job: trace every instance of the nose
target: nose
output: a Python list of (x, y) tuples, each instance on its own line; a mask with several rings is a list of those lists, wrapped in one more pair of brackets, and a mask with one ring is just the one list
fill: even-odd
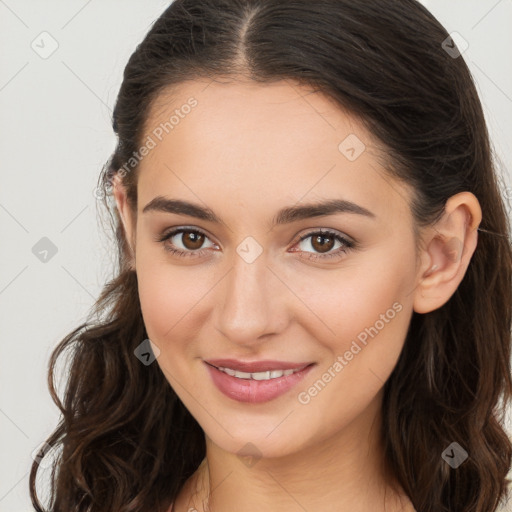
[(267, 340), (267, 335), (277, 334), (283, 331), (289, 322), (291, 300), (289, 296), (291, 293), (276, 275), (276, 271), (269, 267), (265, 251), (252, 263), (247, 262), (236, 253), (233, 258), (233, 266), (226, 276), (217, 296), (215, 321), (216, 328), (228, 340), (241, 345), (251, 346)]

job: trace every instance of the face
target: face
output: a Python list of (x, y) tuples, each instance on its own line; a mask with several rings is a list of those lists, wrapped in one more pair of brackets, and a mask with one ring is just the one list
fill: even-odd
[[(382, 388), (399, 358), (413, 309), (413, 291), (417, 274), (410, 190), (385, 172), (373, 139), (357, 120), (322, 95), (285, 81), (267, 85), (192, 81), (160, 96), (147, 121), (145, 139), (151, 147), (139, 164), (137, 212), (131, 229), (142, 312), (149, 337), (160, 352), (156, 362), (189, 411), (214, 443), (233, 454), (250, 442), (266, 457), (291, 454), (344, 431), (380, 399)], [(260, 368), (278, 371), (272, 374), (231, 376), (205, 363), (221, 358), (247, 362), (278, 361)], [(306, 366), (305, 370), (279, 377), (281, 367), (296, 369)]]

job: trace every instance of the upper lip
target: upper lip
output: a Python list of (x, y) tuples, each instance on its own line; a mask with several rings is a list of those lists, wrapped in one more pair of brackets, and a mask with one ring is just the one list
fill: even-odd
[(209, 360), (205, 360), (206, 363), (217, 367), (229, 368), (238, 371), (250, 373), (279, 370), (298, 369), (308, 366), (313, 363), (307, 362), (291, 362), (271, 360), (252, 361), (241, 361), (233, 359), (211, 359)]

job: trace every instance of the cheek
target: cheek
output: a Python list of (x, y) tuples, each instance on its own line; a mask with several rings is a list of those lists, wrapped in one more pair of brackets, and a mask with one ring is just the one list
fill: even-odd
[(316, 402), (314, 407), (331, 407), (335, 410), (356, 413), (376, 395), (390, 375), (401, 353), (408, 329), (412, 313), (412, 299), (411, 288), (414, 281), (414, 253), (401, 253), (401, 259), (389, 251), (373, 261), (366, 261), (360, 266), (349, 269), (336, 281), (340, 286), (323, 286), (324, 294), (318, 294), (312, 308), (321, 312), (320, 316), (329, 327), (329, 331), (324, 327), (315, 330), (315, 339), (325, 347), (330, 355), (322, 360), (322, 364), (314, 378), (309, 379), (303, 387), (302, 403)]
[(325, 276), (317, 274), (302, 279), (299, 293), (310, 310), (316, 313), (315, 319), (310, 315), (303, 316), (303, 320), (308, 322), (308, 330), (314, 329), (315, 339), (332, 351), (343, 352), (350, 349), (351, 341), (358, 339), (363, 343), (379, 334), (403, 332), (407, 328), (409, 320), (407, 312), (411, 310), (413, 297), (415, 255), (412, 249), (405, 254), (403, 249), (398, 252), (391, 245), (379, 251), (371, 252), (336, 272), (326, 272)]
[(338, 308), (330, 307), (329, 317), (333, 319), (332, 328), (337, 339), (344, 340), (345, 342), (357, 339), (363, 343), (370, 338), (385, 331), (389, 332), (397, 328), (404, 315), (400, 315), (405, 309), (403, 304), (404, 296), (402, 290), (406, 289), (400, 282), (402, 276), (390, 269), (386, 275), (380, 272), (365, 272), (363, 276), (351, 276), (343, 290), (339, 293), (337, 301), (333, 300), (330, 304), (337, 304)]
[(168, 351), (172, 342), (173, 352), (178, 355), (180, 348), (191, 350), (194, 346), (195, 331), (202, 322), (198, 317), (201, 313), (201, 303), (211, 290), (215, 282), (210, 271), (198, 272), (197, 267), (175, 266), (166, 261), (166, 256), (145, 255), (142, 251), (137, 256), (137, 268), (138, 287), (142, 313), (147, 332), (150, 339), (155, 342), (162, 352)]

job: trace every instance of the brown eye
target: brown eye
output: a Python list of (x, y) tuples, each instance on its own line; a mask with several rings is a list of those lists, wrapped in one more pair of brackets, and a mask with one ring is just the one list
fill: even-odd
[(317, 251), (321, 253), (330, 251), (333, 247), (335, 242), (334, 237), (327, 235), (323, 235), (319, 234), (312, 237), (311, 240), (311, 246)]
[[(191, 229), (179, 228), (181, 229), (176, 229), (158, 238), (156, 241), (163, 244), (165, 250), (176, 256), (185, 257), (197, 257), (205, 254), (208, 249), (217, 248), (216, 244), (212, 243), (207, 235), (195, 229)], [(204, 245), (206, 241), (209, 241), (210, 245)]]
[[(298, 249), (293, 249), (293, 252), (306, 253), (308, 260), (316, 259), (320, 260), (329, 258), (340, 257), (356, 246), (355, 242), (348, 239), (335, 232), (319, 230), (321, 231), (312, 232), (301, 237), (297, 245)], [(305, 258), (305, 256), (300, 257)]]
[(184, 231), (182, 235), (182, 242), (186, 249), (195, 250), (199, 249), (203, 245), (205, 237), (203, 234), (196, 232), (188, 231)]

